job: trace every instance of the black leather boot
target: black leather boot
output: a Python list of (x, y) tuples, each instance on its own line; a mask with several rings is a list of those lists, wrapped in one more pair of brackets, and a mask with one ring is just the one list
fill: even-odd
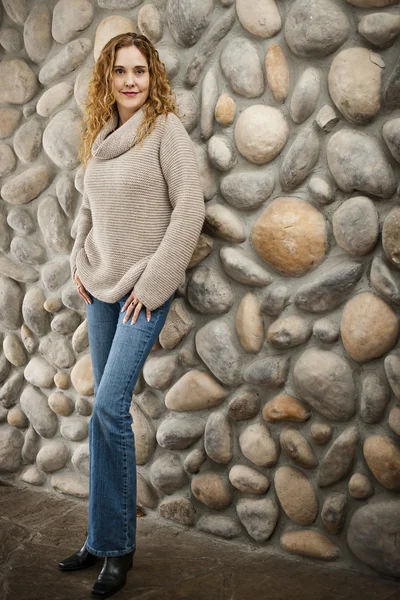
[(103, 567), (99, 575), (97, 580), (92, 589), (92, 594), (104, 598), (113, 594), (122, 588), (126, 582), (128, 569), (132, 568), (135, 549), (134, 550), (124, 555), (112, 557), (105, 557)]
[[(96, 561), (98, 557), (89, 552), (86, 546), (87, 537), (82, 547), (76, 552), (65, 559), (58, 563), (59, 569), (63, 571), (69, 571), (87, 568), (93, 565)], [(89, 533), (86, 531), (86, 535)]]

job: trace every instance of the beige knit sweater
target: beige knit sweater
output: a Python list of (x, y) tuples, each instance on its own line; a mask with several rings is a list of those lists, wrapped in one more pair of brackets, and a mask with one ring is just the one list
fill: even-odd
[(76, 238), (70, 257), (71, 275), (76, 270), (88, 292), (104, 302), (115, 302), (133, 289), (141, 302), (152, 311), (161, 306), (179, 286), (197, 243), (205, 217), (204, 199), (193, 144), (179, 118), (172, 113), (158, 117), (154, 130), (138, 145), (134, 145), (135, 132), (143, 117), (143, 107), (117, 129), (118, 112), (106, 123), (94, 142), (84, 178), (84, 194), (78, 217)]

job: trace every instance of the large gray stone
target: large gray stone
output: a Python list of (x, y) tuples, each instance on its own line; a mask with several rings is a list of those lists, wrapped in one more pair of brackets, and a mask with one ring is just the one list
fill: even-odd
[(370, 277), (370, 281), (375, 290), (391, 302), (397, 305), (400, 305), (400, 290), (396, 279), (386, 264), (379, 256), (375, 256), (371, 264)]
[(326, 487), (332, 485), (346, 476), (350, 472), (354, 462), (357, 446), (360, 438), (357, 427), (353, 426), (343, 431), (339, 436), (332, 444), (328, 451), (321, 462), (319, 468), (317, 481), (320, 487)]
[(382, 128), (382, 135), (393, 157), (400, 163), (400, 118), (396, 118), (385, 122)]
[(27, 18), (29, 9), (27, 0), (3, 0), (3, 5), (6, 12), (10, 19), (19, 25), (23, 25)]
[(181, 450), (187, 448), (193, 444), (203, 435), (205, 426), (205, 419), (196, 415), (190, 416), (186, 414), (169, 414), (160, 424), (157, 430), (156, 438), (159, 445), (163, 448), (171, 450)]
[(24, 42), (26, 51), (30, 59), (35, 63), (41, 63), (47, 56), (50, 51), (52, 45), (51, 26), (51, 13), (49, 8), (45, 2), (35, 2), (32, 7), (24, 26)]
[(203, 31), (210, 21), (210, 16), (214, 6), (213, 0), (204, 0), (200, 3), (195, 0), (168, 0), (166, 15), (168, 26), (171, 33), (176, 42), (182, 46), (193, 46), (199, 39)]
[(374, 204), (368, 197), (358, 196), (345, 201), (334, 213), (332, 219), (333, 230), (336, 241), (339, 245), (350, 254), (354, 256), (362, 256), (372, 251), (378, 239), (379, 227), (379, 216), (376, 208)]
[(324, 270), (317, 274), (316, 278), (311, 283), (306, 283), (299, 287), (294, 300), (296, 305), (303, 310), (316, 313), (323, 312), (331, 310), (340, 304), (354, 287), (361, 277), (363, 268), (361, 263), (341, 263)]
[(278, 521), (279, 511), (277, 502), (271, 498), (262, 498), (258, 499), (246, 498), (239, 498), (236, 507), (237, 514), (250, 536), (258, 542), (263, 542), (269, 539), (274, 531)]
[(2, 83), (0, 90), (0, 103), (23, 105), (30, 101), (36, 94), (38, 90), (38, 84), (37, 77), (28, 64), (21, 58), (17, 58), (5, 57), (0, 63), (0, 79)]
[(44, 239), (48, 248), (55, 253), (64, 253), (70, 251), (72, 247), (73, 241), (69, 234), (68, 221), (57, 200), (54, 196), (47, 196), (42, 198), (38, 208), (37, 215), (39, 225)]
[(276, 388), (282, 386), (285, 382), (287, 378), (289, 369), (289, 357), (283, 356), (269, 356), (265, 358), (259, 358), (253, 361), (245, 368), (243, 376), (245, 381), (252, 384), (262, 385), (268, 388)]
[(233, 430), (227, 415), (221, 411), (211, 413), (207, 421), (204, 434), (204, 444), (205, 450), (209, 458), (215, 462), (221, 464), (227, 464), (233, 459)]
[(396, 191), (396, 182), (393, 170), (382, 150), (373, 137), (359, 131), (347, 129), (341, 129), (330, 137), (327, 144), (327, 159), (329, 168), (337, 184), (343, 191), (350, 192), (356, 190), (382, 198), (390, 198)]
[(220, 62), (222, 71), (232, 89), (237, 93), (248, 98), (255, 98), (261, 95), (264, 90), (264, 78), (258, 53), (257, 48), (253, 42), (245, 38), (231, 38), (222, 51), (220, 58)]
[(257, 286), (262, 287), (268, 285), (273, 281), (273, 277), (268, 271), (258, 264), (239, 248), (225, 246), (220, 249), (220, 256), (223, 268), (228, 275), (233, 279), (243, 284), (250, 286)]
[(32, 426), (39, 435), (45, 438), (51, 438), (55, 436), (58, 428), (58, 417), (48, 406), (47, 396), (45, 395), (35, 387), (28, 385), (22, 392), (20, 399), (21, 408), (27, 416)]
[(262, 205), (272, 194), (275, 184), (275, 178), (272, 170), (260, 170), (262, 171), (247, 170), (239, 171), (236, 169), (221, 179), (220, 192), (226, 201), (234, 207), (240, 210), (250, 210), (255, 209)]
[(394, 577), (400, 577), (400, 566), (397, 540), (400, 535), (400, 499), (385, 499), (363, 506), (355, 511), (352, 515), (347, 534), (347, 541), (352, 552), (362, 561), (383, 575)]
[(8, 202), (15, 205), (26, 204), (37, 197), (50, 183), (51, 179), (51, 175), (47, 166), (43, 165), (39, 165), (30, 168), (9, 180), (1, 187), (1, 197)]
[(155, 459), (150, 468), (150, 479), (152, 486), (164, 494), (170, 495), (187, 484), (188, 480), (187, 475), (184, 470), (178, 455), (169, 453), (164, 453)]
[(28, 121), (18, 129), (14, 136), (14, 150), (19, 159), (23, 162), (33, 162), (38, 156), (41, 149), (42, 137), (42, 129), (41, 122), (36, 117)]
[(264, 38), (269, 38), (273, 37), (280, 31), (282, 23), (278, 8), (274, 0), (236, 0), (236, 9), (239, 20), (243, 27), (252, 34)]
[(329, 420), (338, 421), (349, 421), (355, 412), (355, 405), (356, 389), (351, 367), (346, 360), (333, 352), (314, 348), (307, 348), (296, 362), (293, 372), (294, 384), (300, 399), (306, 400), (312, 407)]
[(360, 19), (358, 26), (359, 33), (370, 42), (376, 46), (383, 49), (391, 46), (400, 34), (400, 15), (391, 13), (377, 12), (378, 13), (367, 14)]
[(188, 300), (193, 307), (201, 313), (210, 314), (218, 314), (227, 312), (232, 307), (234, 300), (234, 296), (228, 281), (219, 274), (215, 269), (205, 266), (199, 266), (193, 273), (189, 281), (187, 289), (187, 294)]
[(214, 375), (223, 383), (229, 386), (236, 386), (242, 381), (242, 358), (234, 343), (233, 332), (229, 324), (222, 320), (218, 320), (210, 321), (197, 331), (195, 338), (196, 345), (196, 349), (199, 355)]
[(78, 157), (80, 138), (80, 123), (81, 119), (77, 113), (71, 109), (66, 109), (57, 113), (48, 124), (43, 134), (43, 146), (46, 153), (59, 168), (73, 169), (77, 166), (79, 161)]
[(22, 324), (22, 315), (21, 311), (23, 298), (23, 293), (21, 288), (16, 281), (0, 273), (0, 324), (10, 329), (18, 329)]
[(39, 81), (44, 85), (48, 85), (54, 83), (58, 79), (74, 70), (83, 63), (93, 47), (92, 40), (88, 38), (79, 38), (68, 43), (57, 54), (44, 64), (39, 73)]
[(308, 119), (314, 111), (316, 107), (320, 93), (320, 72), (314, 67), (307, 67), (299, 77), (297, 82), (293, 90), (290, 105), (290, 112), (292, 120), (296, 123), (301, 123)]
[(290, 191), (298, 187), (308, 176), (317, 162), (319, 155), (319, 139), (314, 127), (308, 127), (299, 133), (283, 159), (280, 171), (280, 181), (283, 190)]
[(6, 426), (2, 426), (0, 429), (0, 472), (13, 472), (18, 470), (21, 464), (21, 452), (24, 441), (23, 433), (14, 427)]
[(53, 37), (59, 44), (64, 44), (70, 41), (91, 24), (94, 16), (94, 9), (91, 3), (87, 0), (59, 0), (53, 9), (52, 32)]
[(328, 0), (298, 0), (291, 5), (285, 24), (285, 38), (292, 51), (298, 56), (305, 58), (324, 57), (336, 51), (347, 39), (349, 31), (349, 22), (345, 14), (339, 6)]

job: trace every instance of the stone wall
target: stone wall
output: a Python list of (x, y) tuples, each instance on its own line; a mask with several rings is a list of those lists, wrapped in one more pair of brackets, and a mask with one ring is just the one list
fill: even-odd
[(398, 350), (400, 291), (400, 211), (396, 191), (400, 157), (400, 9), (396, 0), (235, 0), (160, 0), (147, 4), (138, 0), (65, 0), (40, 2), (3, 0), (0, 34), (0, 178), (0, 318), (3, 347), (0, 357), (0, 468), (3, 475), (85, 499), (88, 494), (88, 424), (94, 399), (84, 302), (70, 278), (69, 263), (83, 183), (77, 158), (79, 122), (93, 63), (107, 39), (126, 30), (140, 30), (156, 43), (175, 91), (185, 126), (195, 142), (207, 206), (205, 228), (166, 324), (136, 386), (131, 409), (137, 449), (139, 505), (164, 517), (223, 538), (249, 541), (273, 552), (292, 553), (400, 577), (400, 356)]

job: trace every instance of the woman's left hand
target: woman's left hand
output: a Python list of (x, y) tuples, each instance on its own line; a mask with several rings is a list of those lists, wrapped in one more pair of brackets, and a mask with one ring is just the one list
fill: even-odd
[(123, 313), (126, 309), (126, 314), (123, 320), (123, 323), (126, 323), (130, 317), (133, 310), (134, 312), (131, 324), (135, 323), (139, 315), (141, 309), (145, 307), (147, 321), (150, 321), (151, 313), (150, 309), (146, 308), (142, 302), (140, 302), (135, 293), (133, 289), (131, 293), (127, 298), (121, 310)]

